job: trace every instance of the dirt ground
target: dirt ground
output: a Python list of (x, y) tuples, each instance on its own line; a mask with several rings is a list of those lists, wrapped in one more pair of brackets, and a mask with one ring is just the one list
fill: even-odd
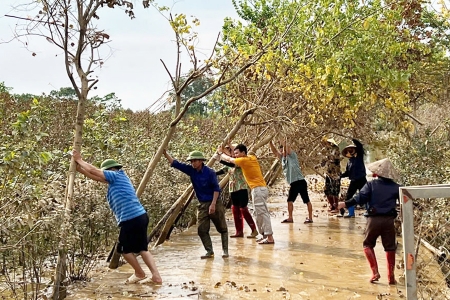
[[(328, 213), (323, 194), (310, 191), (314, 214), (314, 224), (303, 224), (307, 214), (306, 206), (298, 196), (294, 206), (294, 224), (280, 223), (287, 215), (286, 197), (288, 186), (282, 181), (270, 190), (269, 209), (271, 213), (275, 245), (258, 245), (254, 239), (240, 238), (229, 238), (230, 258), (222, 259), (220, 236), (212, 225), (211, 234), (216, 255), (214, 259), (203, 260), (199, 258), (205, 252), (196, 233), (196, 226), (180, 234), (172, 236), (171, 240), (151, 250), (164, 282), (161, 286), (150, 283), (126, 285), (125, 281), (132, 273), (132, 268), (126, 264), (115, 270), (109, 270), (106, 264), (95, 274), (90, 282), (71, 289), (67, 299), (312, 299), (398, 299), (405, 298), (406, 292), (403, 285), (391, 286), (387, 284), (386, 258), (380, 241), (375, 248), (381, 276), (379, 283), (373, 284), (369, 283), (371, 272), (362, 250), (363, 231), (365, 226), (365, 219), (362, 215), (363, 210), (357, 210), (358, 216), (353, 219), (338, 218)], [(235, 233), (231, 211), (227, 211), (229, 234)], [(402, 248), (400, 243), (397, 252), (397, 265), (401, 259)], [(403, 271), (396, 269), (397, 281), (402, 282), (399, 278)], [(250, 232), (248, 225), (245, 231)], [(140, 261), (146, 271), (145, 265)]]

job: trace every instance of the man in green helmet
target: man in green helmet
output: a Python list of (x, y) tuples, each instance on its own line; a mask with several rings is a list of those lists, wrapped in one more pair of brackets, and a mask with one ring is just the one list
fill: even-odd
[(201, 256), (202, 259), (213, 258), (214, 254), (211, 238), (209, 233), (210, 227), (210, 221), (212, 221), (221, 236), (223, 254), (222, 258), (228, 258), (228, 231), (225, 216), (225, 209), (223, 203), (217, 200), (219, 196), (220, 189), (215, 171), (204, 164), (205, 158), (202, 152), (198, 151), (191, 151), (187, 160), (191, 164), (182, 163), (172, 158), (165, 149), (164, 155), (169, 162), (171, 166), (186, 174), (190, 177), (196, 196), (199, 202), (197, 208), (198, 230), (198, 234), (206, 251), (205, 255)]
[[(108, 184), (108, 189), (106, 198), (110, 207), (113, 212), (120, 230), (117, 250), (134, 269), (134, 274), (127, 279), (126, 283), (144, 283), (150, 281), (161, 284), (162, 280), (152, 255), (148, 250), (147, 231), (149, 220), (147, 213), (137, 197), (131, 181), (122, 168), (122, 165), (112, 159), (107, 159), (102, 162), (100, 169), (82, 159), (80, 152), (73, 150), (73, 157), (77, 165), (77, 171), (83, 174), (89, 178), (96, 181)], [(152, 278), (147, 278), (146, 274), (141, 267), (134, 254), (139, 253), (152, 274)]]

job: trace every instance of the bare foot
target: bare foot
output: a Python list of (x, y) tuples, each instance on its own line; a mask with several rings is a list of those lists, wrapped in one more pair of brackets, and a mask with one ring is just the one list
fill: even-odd
[(158, 284), (162, 284), (162, 278), (159, 276), (152, 276), (152, 278), (151, 278), (154, 283)]
[(266, 239), (264, 239), (257, 243), (261, 245), (268, 244), (273, 244), (275, 243), (273, 239), (271, 240), (270, 241), (267, 237)]
[(148, 279), (145, 275), (145, 274), (142, 276), (137, 276), (136, 274), (132, 274), (126, 281), (125, 283), (127, 284), (131, 284), (139, 282), (144, 281), (147, 279)]

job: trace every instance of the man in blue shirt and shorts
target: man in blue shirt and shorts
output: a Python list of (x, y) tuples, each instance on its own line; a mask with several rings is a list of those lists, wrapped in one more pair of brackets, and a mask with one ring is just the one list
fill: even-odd
[[(124, 258), (133, 268), (135, 272), (127, 279), (126, 283), (142, 283), (150, 281), (160, 284), (162, 280), (152, 255), (148, 252), (147, 229), (149, 223), (149, 219), (147, 214), (136, 195), (135, 190), (129, 178), (122, 169), (122, 165), (111, 159), (107, 159), (102, 162), (100, 169), (82, 160), (80, 152), (73, 150), (73, 157), (77, 165), (77, 171), (96, 181), (108, 184), (107, 199), (109, 205), (114, 214), (120, 230), (117, 252), (122, 254)], [(139, 253), (152, 274), (151, 280), (148, 278), (133, 253)]]
[(312, 205), (309, 198), (307, 187), (307, 183), (301, 171), (297, 155), (289, 146), (286, 141), (281, 142), (280, 152), (275, 146), (271, 140), (270, 147), (274, 155), (281, 160), (283, 172), (290, 187), (287, 200), (288, 206), (288, 218), (282, 221), (282, 223), (293, 223), (293, 205), (299, 193), (308, 210), (308, 216), (304, 222), (306, 224), (313, 223), (312, 216)]
[(220, 189), (217, 177), (215, 171), (204, 164), (205, 158), (202, 152), (198, 151), (192, 151), (187, 159), (191, 164), (182, 163), (172, 158), (165, 149), (164, 155), (172, 167), (177, 169), (189, 176), (199, 203), (197, 207), (198, 230), (198, 234), (206, 251), (205, 255), (201, 256), (202, 259), (213, 258), (214, 254), (211, 238), (209, 233), (210, 227), (210, 221), (212, 221), (221, 236), (223, 254), (222, 258), (228, 258), (228, 231), (225, 216), (225, 209), (222, 201), (217, 201), (220, 193)]

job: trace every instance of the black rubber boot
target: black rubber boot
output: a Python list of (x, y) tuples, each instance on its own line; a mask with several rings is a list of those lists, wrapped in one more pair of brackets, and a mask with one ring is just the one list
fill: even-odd
[(214, 256), (214, 252), (213, 250), (211, 238), (209, 234), (207, 233), (203, 233), (205, 234), (199, 234), (199, 236), (205, 249), (207, 252), (205, 255), (201, 256), (202, 259), (215, 257)]
[(223, 258), (227, 258), (229, 257), (228, 248), (228, 234), (227, 232), (225, 233), (221, 233), (221, 237), (222, 245), (223, 254), (222, 256)]

